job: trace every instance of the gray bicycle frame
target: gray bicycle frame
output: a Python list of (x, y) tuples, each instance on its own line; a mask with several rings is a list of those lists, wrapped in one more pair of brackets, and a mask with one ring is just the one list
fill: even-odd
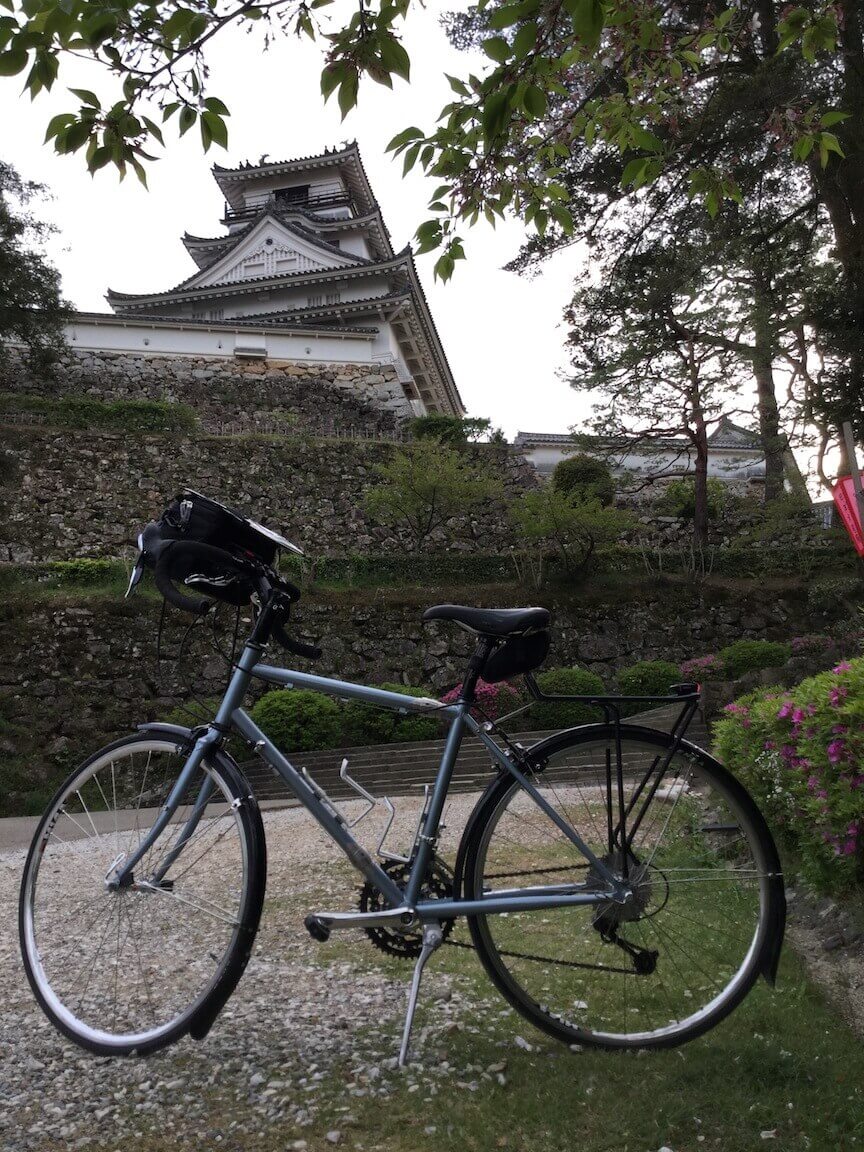
[[(410, 908), (420, 920), (442, 920), (458, 916), (595, 904), (626, 900), (627, 888), (596, 855), (472, 716), (469, 703), (461, 700), (449, 706), (429, 698), (407, 696), (384, 690), (258, 663), (263, 647), (250, 641), (243, 649), (214, 720), (197, 738), (150, 832), (114, 874), (114, 883), (122, 885), (169, 824), (196, 772), (211, 749), (220, 744), (228, 730), (236, 730), (283, 780), (298, 799), (346, 855), (351, 863), (379, 890), (392, 908)], [(277, 685), (302, 688), (339, 698), (358, 701), (400, 712), (441, 715), (450, 720), (445, 746), (418, 837), (412, 868), (403, 891), (354, 838), (343, 818), (328, 806), (314, 782), (291, 764), (241, 707), (252, 677)], [(458, 753), (466, 730), (481, 740), (495, 762), (511, 775), (592, 867), (593, 874), (608, 886), (603, 890), (580, 883), (495, 891), (475, 900), (455, 899), (418, 900), (436, 842), (442, 814)], [(183, 830), (154, 878), (157, 883), (163, 878), (191, 836), (215, 787), (208, 775), (202, 786)]]

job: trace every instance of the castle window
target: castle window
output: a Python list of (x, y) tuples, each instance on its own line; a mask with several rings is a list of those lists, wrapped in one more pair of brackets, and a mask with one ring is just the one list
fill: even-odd
[(338, 291), (326, 293), (326, 302), (328, 305), (339, 304), (341, 301), (341, 293)]
[(313, 307), (321, 306), (323, 298), (320, 294), (319, 295), (309, 296), (308, 299), (308, 306)]

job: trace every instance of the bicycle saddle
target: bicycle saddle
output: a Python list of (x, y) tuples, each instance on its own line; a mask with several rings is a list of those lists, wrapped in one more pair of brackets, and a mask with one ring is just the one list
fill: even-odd
[(455, 605), (445, 604), (431, 607), (424, 612), (422, 618), (423, 622), (440, 619), (452, 621), (470, 631), (483, 635), (498, 637), (520, 635), (549, 628), (551, 615), (547, 609), (540, 607), (505, 609), (487, 609)]

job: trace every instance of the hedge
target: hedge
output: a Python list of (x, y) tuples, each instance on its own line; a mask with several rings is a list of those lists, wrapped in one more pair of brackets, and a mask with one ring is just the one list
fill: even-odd
[[(559, 702), (546, 704), (538, 703), (533, 705), (528, 715), (531, 725), (541, 729), (558, 729), (603, 719), (603, 711), (586, 703)], [(576, 668), (553, 668), (540, 673), (535, 679), (543, 692), (551, 694), (594, 695), (605, 695), (605, 686), (599, 675), (584, 669)]]
[(718, 654), (723, 666), (724, 673), (728, 679), (735, 680), (748, 673), (767, 668), (785, 666), (792, 654), (791, 644), (761, 640), (751, 640), (741, 639), (722, 649)]
[(721, 759), (746, 784), (782, 839), (797, 852), (803, 873), (823, 890), (844, 890), (864, 882), (864, 658), (841, 662), (832, 670), (810, 678), (788, 691), (760, 689), (729, 705), (715, 729), (715, 747)]
[(0, 413), (30, 413), (43, 417), (45, 424), (79, 430), (101, 430), (169, 434), (190, 433), (198, 427), (197, 415), (189, 405), (166, 401), (128, 400), (103, 401), (87, 396), (46, 397), (21, 393), (0, 392)]

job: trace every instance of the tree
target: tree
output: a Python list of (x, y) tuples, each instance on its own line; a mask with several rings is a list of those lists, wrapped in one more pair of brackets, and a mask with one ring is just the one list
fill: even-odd
[(68, 316), (68, 306), (61, 300), (59, 274), (37, 247), (52, 230), (28, 212), (27, 207), (32, 200), (45, 192), (41, 185), (23, 180), (10, 165), (0, 160), (0, 358), (5, 340), (25, 344), (32, 365), (39, 370), (52, 360), (63, 343), (62, 326)]
[[(726, 6), (725, 0), (700, 0), (673, 6), (651, 0), (491, 0), (469, 10), (477, 40), (490, 62), (483, 75), (450, 78), (454, 99), (443, 108), (431, 133), (411, 125), (396, 136), (390, 147), (403, 154), (406, 171), (416, 163), (440, 183), (429, 203), (434, 215), (418, 232), (421, 250), (444, 248), (435, 268), (445, 279), (464, 252), (456, 227), (486, 214), (492, 220), (511, 211), (543, 232), (550, 220), (568, 231), (573, 227), (559, 168), (575, 140), (614, 154), (623, 185), (638, 189), (665, 175), (683, 182), (714, 213), (723, 199), (741, 195), (725, 146), (734, 133), (714, 115), (731, 77), (760, 76), (770, 93), (768, 122), (780, 145), (809, 167), (832, 214), (844, 265), (860, 265), (864, 215), (858, 212), (864, 151), (862, 20), (856, 0), (811, 0), (791, 9), (773, 0), (758, 0), (758, 25), (749, 10)], [(357, 102), (361, 76), (392, 87), (394, 77), (409, 79), (410, 60), (397, 32), (413, 0), (366, 0), (358, 5), (341, 0), (324, 29), (320, 12), (335, 0), (192, 0), (163, 6), (144, 0), (1, 0), (0, 75), (25, 75), (25, 87), (33, 97), (53, 87), (69, 54), (90, 56), (119, 82), (120, 98), (105, 104), (96, 92), (73, 90), (79, 107), (58, 113), (48, 124), (48, 137), (63, 154), (85, 149), (89, 169), (130, 166), (143, 179), (151, 148), (162, 143), (162, 127), (146, 113), (156, 105), (164, 121), (175, 119), (180, 135), (198, 126), (204, 148), (227, 144), (227, 106), (209, 90), (205, 49), (223, 30), (264, 21), (268, 43), (292, 32), (327, 40), (321, 87), (325, 99), (335, 93), (344, 116)], [(753, 117), (763, 117), (765, 100), (753, 108)], [(837, 102), (851, 115), (844, 123)]]
[(377, 469), (379, 482), (366, 493), (364, 503), (368, 514), (382, 523), (406, 528), (411, 533), (415, 550), (420, 551), (435, 530), (445, 525), (452, 517), (469, 512), (485, 502), (501, 495), (502, 487), (498, 480), (484, 475), (457, 451), (431, 440), (422, 440), (395, 454), (391, 461)]
[[(512, 506), (511, 515), (523, 538), (547, 548), (557, 555), (566, 573), (572, 576), (587, 569), (598, 544), (616, 541), (633, 522), (629, 515), (613, 508), (604, 507), (597, 498), (583, 498), (578, 494), (568, 494), (549, 484), (540, 488), (527, 491)], [(542, 565), (538, 565), (535, 571), (535, 581), (539, 587), (542, 582)]]
[(432, 413), (416, 418), (409, 423), (409, 430), (414, 440), (431, 439), (444, 444), (456, 446), (464, 446), (471, 442), (477, 442), (487, 436), (494, 443), (503, 442), (503, 434), (499, 429), (492, 430), (491, 421), (486, 418), (460, 417), (436, 413)]

